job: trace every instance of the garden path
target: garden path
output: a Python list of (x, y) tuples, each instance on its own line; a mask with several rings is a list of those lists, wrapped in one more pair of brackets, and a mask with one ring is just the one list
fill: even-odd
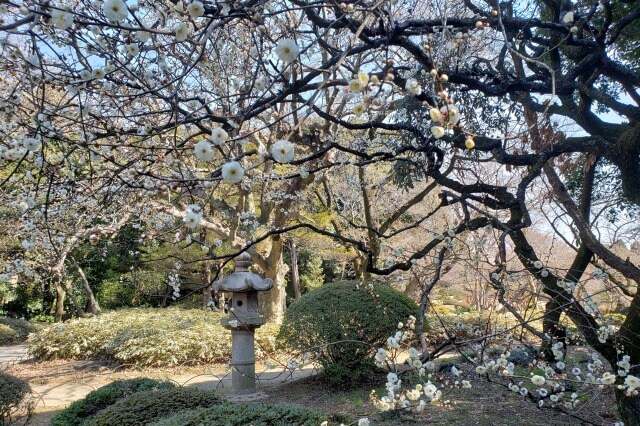
[[(45, 410), (62, 409), (75, 401), (83, 398), (90, 392), (115, 380), (139, 377), (148, 377), (173, 381), (179, 385), (196, 387), (206, 389), (219, 389), (223, 392), (231, 388), (231, 376), (229, 367), (221, 364), (199, 367), (183, 367), (156, 369), (130, 369), (114, 368), (101, 361), (68, 361), (32, 362), (29, 357), (26, 345), (13, 345), (11, 346), (0, 346), (0, 370), (8, 370), (10, 373), (28, 380), (34, 394), (38, 400), (36, 411)], [(293, 371), (278, 369), (267, 369), (259, 363), (256, 366), (259, 382), (259, 388), (265, 390), (269, 387), (306, 377), (316, 373), (313, 368)]]
[(28, 349), (27, 345), (10, 345), (8, 346), (0, 346), (0, 369), (6, 365), (28, 359)]

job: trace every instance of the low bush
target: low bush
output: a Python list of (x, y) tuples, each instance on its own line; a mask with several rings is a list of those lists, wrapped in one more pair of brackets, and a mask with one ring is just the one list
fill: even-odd
[(218, 404), (225, 403), (216, 391), (182, 387), (177, 388), (138, 392), (118, 401), (102, 410), (84, 423), (88, 426), (131, 426), (146, 425), (162, 418), (187, 410), (203, 407), (210, 407)]
[(28, 321), (21, 319), (17, 319), (6, 317), (0, 317), (0, 345), (4, 345), (24, 341), (30, 333), (35, 332), (43, 327), (38, 324), (31, 323)]
[(28, 382), (22, 379), (15, 377), (3, 372), (0, 372), (0, 425), (11, 424), (11, 418), (16, 412), (25, 409), (27, 411), (28, 407), (24, 406), (23, 402), (30, 392), (30, 388)]
[[(38, 360), (65, 359), (102, 359), (140, 366), (159, 366), (221, 362), (229, 361), (231, 354), (231, 334), (219, 324), (223, 314), (198, 310), (146, 308), (148, 309), (130, 309), (114, 311), (90, 318), (71, 320), (62, 324), (52, 326), (31, 336), (28, 341), (30, 353)], [(275, 336), (277, 332), (277, 325), (267, 324), (256, 331), (256, 357), (262, 357), (275, 350)]]
[(53, 417), (51, 421), (51, 426), (80, 426), (89, 418), (93, 416), (100, 411), (115, 403), (119, 400), (141, 391), (150, 391), (164, 389), (170, 389), (175, 387), (174, 383), (144, 378), (137, 378), (133, 379), (116, 381), (109, 384), (89, 393), (84, 399), (74, 402), (60, 413)]
[(324, 285), (318, 289), (308, 293), (291, 305), (287, 311), (278, 338), (283, 347), (290, 350), (317, 352), (319, 361), (324, 369), (325, 377), (334, 385), (347, 386), (357, 383), (362, 377), (370, 373), (374, 367), (373, 357), (378, 347), (382, 346), (388, 337), (395, 334), (399, 322), (405, 322), (410, 315), (417, 316), (417, 306), (412, 300), (388, 285), (380, 283), (365, 283), (354, 281), (344, 281)]
[(298, 426), (302, 425), (313, 426), (321, 425), (325, 420), (330, 424), (338, 424), (342, 421), (349, 423), (344, 419), (340, 419), (333, 416), (328, 416), (322, 412), (301, 407), (286, 405), (262, 404), (243, 405), (227, 403), (213, 406), (209, 408), (192, 410), (170, 416), (156, 422), (152, 426), (237, 426), (241, 425), (264, 426)]

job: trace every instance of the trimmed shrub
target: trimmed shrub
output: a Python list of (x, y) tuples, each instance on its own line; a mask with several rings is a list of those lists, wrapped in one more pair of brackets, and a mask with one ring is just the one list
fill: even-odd
[(241, 425), (264, 426), (297, 426), (301, 425), (316, 426), (327, 420), (331, 424), (338, 424), (339, 419), (332, 423), (329, 416), (322, 412), (301, 407), (286, 405), (262, 404), (243, 405), (226, 403), (214, 406), (209, 408), (186, 411), (157, 421), (153, 426), (237, 426)]
[(155, 380), (146, 378), (137, 378), (133, 379), (116, 381), (109, 384), (89, 393), (83, 400), (76, 401), (60, 413), (53, 417), (51, 421), (51, 426), (80, 426), (87, 419), (121, 399), (140, 391), (149, 391), (174, 388), (176, 386), (172, 382)]
[(29, 322), (25, 320), (6, 317), (0, 317), (0, 345), (4, 345), (24, 341), (29, 334), (37, 331), (43, 327)]
[(11, 416), (22, 408), (29, 408), (22, 406), (22, 403), (25, 398), (30, 392), (30, 388), (27, 381), (10, 375), (0, 371), (0, 425), (10, 424), (11, 420)]
[[(159, 366), (221, 362), (227, 362), (231, 355), (231, 334), (219, 324), (223, 314), (198, 310), (146, 308), (148, 309), (128, 309), (110, 312), (95, 317), (74, 319), (59, 325), (54, 325), (38, 333), (32, 335), (28, 340), (30, 353), (37, 359), (43, 360), (60, 359), (104, 359), (126, 364), (141, 366)], [(275, 350), (275, 336), (277, 332), (277, 325), (267, 324), (256, 331), (256, 357), (263, 357)]]
[(85, 424), (89, 426), (129, 426), (146, 425), (162, 418), (183, 411), (203, 407), (210, 407), (224, 402), (217, 392), (210, 390), (205, 390), (194, 388), (178, 387), (173, 389), (165, 389), (154, 391), (147, 391), (135, 393), (98, 412), (95, 416), (87, 420)]
[(378, 347), (382, 346), (388, 337), (396, 333), (398, 322), (405, 322), (410, 315), (417, 315), (417, 306), (412, 300), (390, 286), (385, 284), (374, 282), (368, 284), (355, 281), (345, 281), (323, 285), (318, 289), (308, 293), (291, 305), (287, 311), (278, 338), (283, 347), (290, 350), (317, 352), (319, 361), (324, 369), (325, 376), (332, 384), (341, 385), (355, 384), (364, 376), (370, 373), (374, 367), (373, 357)]

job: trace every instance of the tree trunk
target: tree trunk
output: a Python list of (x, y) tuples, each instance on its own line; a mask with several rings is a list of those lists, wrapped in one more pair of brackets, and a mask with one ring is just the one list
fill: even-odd
[(291, 276), (295, 299), (299, 299), (301, 296), (300, 282), (299, 275), (298, 263), (297, 254), (297, 249), (294, 241), (291, 239)]
[[(630, 362), (633, 367), (629, 370), (629, 374), (640, 378), (640, 347), (637, 343), (640, 335), (640, 291), (634, 297), (629, 308), (629, 312), (625, 321), (620, 328), (619, 335), (619, 343), (623, 350), (623, 355), (630, 355)], [(616, 390), (616, 397), (620, 413), (625, 426), (640, 426), (640, 396), (626, 396), (624, 390)], [(608, 359), (615, 371), (615, 362), (616, 358), (612, 357)]]
[(271, 278), (274, 283), (273, 287), (270, 291), (261, 293), (262, 297), (262, 310), (269, 322), (281, 324), (284, 318), (284, 313), (286, 300), (285, 277), (287, 270), (287, 266), (281, 263), (269, 268), (268, 269), (265, 274), (265, 278)]
[(82, 286), (88, 297), (87, 304), (87, 308), (91, 314), (96, 315), (101, 313), (101, 309), (92, 289), (89, 284), (87, 277), (79, 263), (72, 258), (72, 264), (76, 269), (81, 279)]
[(204, 274), (203, 276), (204, 280), (202, 292), (202, 309), (206, 310), (209, 308), (212, 301), (211, 280), (211, 265), (209, 261), (204, 261)]
[(64, 312), (64, 305), (65, 291), (63, 287), (60, 278), (56, 282), (56, 293), (57, 295), (56, 300), (55, 307), (54, 322), (61, 322)]
[(267, 318), (269, 322), (280, 324), (283, 322), (286, 299), (285, 276), (289, 267), (282, 262), (283, 240), (281, 236), (277, 235), (272, 238), (272, 243), (267, 262), (264, 278), (269, 278), (273, 280), (274, 284), (272, 289), (267, 292), (260, 292), (259, 303), (260, 310)]
[(43, 288), (42, 301), (42, 312), (51, 314), (55, 312), (55, 307), (54, 309), (55, 302), (55, 298), (52, 291), (52, 278), (47, 278), (44, 282)]
[(405, 289), (404, 292), (405, 295), (411, 298), (413, 298), (414, 293), (418, 290), (420, 286), (420, 282), (416, 276), (411, 276)]
[(63, 284), (62, 285), (65, 292), (70, 298), (76, 312), (79, 317), (83, 317), (85, 316), (85, 312), (81, 305), (79, 303), (74, 293), (73, 294), (72, 284), (72, 280), (70, 279)]
[(640, 397), (636, 396), (627, 396), (624, 390), (617, 389), (615, 391), (618, 409), (625, 426), (640, 426)]

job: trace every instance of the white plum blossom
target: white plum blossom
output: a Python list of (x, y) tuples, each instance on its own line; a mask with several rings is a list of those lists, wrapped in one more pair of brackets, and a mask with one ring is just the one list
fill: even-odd
[(283, 39), (278, 42), (275, 48), (275, 52), (279, 59), (286, 63), (290, 63), (294, 61), (299, 56), (300, 50), (295, 41), (291, 39)]
[(215, 152), (212, 145), (206, 141), (200, 141), (194, 145), (194, 154), (199, 160), (206, 161), (210, 161), (213, 159)]
[(608, 372), (605, 372), (600, 380), (602, 384), (609, 385), (615, 383), (616, 377), (615, 375)]
[(51, 23), (57, 28), (61, 30), (66, 30), (72, 27), (74, 19), (72, 14), (64, 10), (54, 9), (51, 12)]
[(264, 90), (266, 88), (270, 81), (267, 77), (263, 76), (257, 78), (254, 84), (255, 89), (260, 92)]
[(290, 142), (286, 140), (277, 140), (271, 148), (271, 152), (273, 159), (279, 163), (288, 163), (294, 160), (295, 154), (295, 146)]
[(416, 389), (414, 389), (409, 391), (408, 391), (406, 395), (409, 400), (414, 401), (418, 400), (421, 396), (422, 392)]
[(228, 134), (224, 129), (220, 127), (217, 127), (212, 130), (211, 137), (212, 142), (216, 145), (222, 145), (228, 138)]
[(570, 24), (574, 22), (574, 12), (570, 11), (563, 15), (562, 22), (565, 24)]
[(640, 388), (640, 378), (637, 377), (632, 375), (628, 375), (625, 379), (624, 383), (627, 388), (627, 393), (629, 394), (633, 392), (637, 389)]
[(441, 107), (440, 111), (442, 115), (450, 125), (455, 125), (459, 122), (460, 118), (460, 112), (459, 108), (453, 105), (446, 105)]
[(128, 55), (131, 56), (136, 56), (139, 52), (140, 51), (139, 47), (137, 43), (132, 43), (125, 45), (125, 49)]
[(431, 120), (439, 122), (442, 120), (442, 115), (439, 109), (437, 108), (431, 108), (429, 111), (429, 115), (431, 119)]
[(100, 79), (104, 77), (105, 76), (105, 72), (104, 69), (98, 68), (97, 68), (91, 71), (91, 77), (94, 79)]
[(359, 81), (363, 87), (366, 87), (368, 84), (370, 80), (370, 77), (368, 73), (363, 71), (359, 71), (357, 75)]
[(435, 126), (431, 127), (431, 132), (433, 136), (437, 139), (439, 139), (443, 137), (445, 133), (445, 129), (441, 126)]
[(38, 139), (34, 138), (28, 138), (24, 139), (23, 144), (24, 148), (28, 151), (36, 151), (40, 149), (41, 143)]
[(194, 1), (187, 6), (187, 11), (191, 17), (195, 19), (196, 18), (203, 16), (205, 11), (203, 3), (199, 1)]
[(202, 219), (202, 214), (200, 206), (191, 204), (193, 205), (188, 205), (185, 211), (183, 219), (185, 226), (191, 229), (198, 227), (201, 223)]
[(365, 88), (365, 87), (359, 79), (354, 79), (349, 81), (349, 87), (352, 92), (357, 93), (361, 93)]
[(531, 381), (534, 385), (539, 386), (543, 386), (546, 381), (546, 380), (543, 376), (537, 375), (535, 375), (531, 377)]
[(182, 42), (186, 40), (189, 34), (189, 27), (186, 23), (182, 22), (179, 22), (174, 28), (175, 35), (178, 42)]
[(124, 0), (107, 0), (103, 3), (102, 10), (104, 14), (107, 19), (113, 22), (119, 23), (123, 21), (127, 18), (128, 14), (127, 6)]
[(87, 69), (80, 71), (80, 78), (83, 80), (88, 80), (92, 78), (92, 72), (89, 70), (85, 70)]
[(624, 370), (628, 372), (631, 367), (630, 360), (630, 356), (628, 355), (624, 355), (621, 360), (617, 362), (617, 365)]
[(222, 166), (222, 176), (223, 180), (229, 183), (238, 183), (242, 181), (245, 172), (242, 166), (236, 161), (232, 161)]
[(411, 78), (406, 80), (405, 86), (405, 90), (411, 94), (415, 96), (418, 96), (422, 94), (422, 88), (418, 80), (414, 79), (415, 78)]

